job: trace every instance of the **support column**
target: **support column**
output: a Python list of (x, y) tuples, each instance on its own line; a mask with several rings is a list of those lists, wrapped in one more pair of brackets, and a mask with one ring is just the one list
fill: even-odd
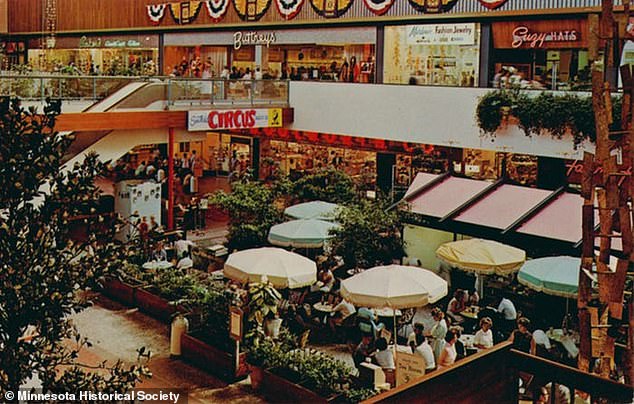
[(168, 174), (167, 178), (168, 184), (167, 219), (167, 226), (168, 230), (174, 230), (174, 179), (175, 175), (174, 170), (174, 128), (170, 127), (168, 130)]

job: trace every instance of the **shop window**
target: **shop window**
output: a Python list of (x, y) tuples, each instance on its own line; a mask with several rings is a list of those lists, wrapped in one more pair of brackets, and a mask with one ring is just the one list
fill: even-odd
[(179, 145), (179, 152), (181, 153), (190, 152), (190, 143), (188, 142), (180, 142)]

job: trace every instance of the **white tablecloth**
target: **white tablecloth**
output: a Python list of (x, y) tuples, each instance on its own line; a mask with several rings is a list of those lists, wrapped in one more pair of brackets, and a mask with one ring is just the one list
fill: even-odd
[(166, 261), (152, 261), (144, 263), (142, 267), (145, 269), (153, 270), (160, 269), (168, 269), (173, 267), (173, 263)]

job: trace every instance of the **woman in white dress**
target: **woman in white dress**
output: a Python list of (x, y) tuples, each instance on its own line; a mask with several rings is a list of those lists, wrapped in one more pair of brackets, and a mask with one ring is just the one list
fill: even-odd
[(433, 339), (432, 348), (437, 362), (443, 349), (445, 344), (445, 338), (448, 329), (446, 321), (444, 318), (444, 313), (438, 308), (434, 308), (431, 313), (435, 323), (431, 330), (431, 336)]

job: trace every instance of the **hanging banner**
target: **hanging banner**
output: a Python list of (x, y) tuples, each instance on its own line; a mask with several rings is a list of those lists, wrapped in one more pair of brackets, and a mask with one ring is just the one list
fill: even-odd
[(204, 2), (209, 18), (215, 23), (219, 22), (224, 16), (227, 12), (230, 0), (207, 0)]
[(167, 5), (165, 4), (159, 4), (155, 5), (147, 5), (147, 14), (153, 24), (156, 25), (160, 24), (160, 23), (164, 16)]
[(364, 0), (366, 7), (372, 12), (377, 15), (382, 15), (388, 11), (392, 6), (394, 4), (394, 0)]
[(464, 24), (440, 24), (418, 25), (408, 25), (406, 28), (408, 45), (474, 45), (476, 42), (476, 23), (466, 23)]
[(185, 2), (173, 3), (169, 3), (169, 7), (172, 17), (177, 24), (189, 24), (196, 19), (201, 7), (201, 1), (183, 1)]
[(314, 11), (319, 15), (326, 18), (337, 18), (341, 16), (346, 13), (352, 4), (354, 0), (310, 0), (310, 3)]
[(457, 0), (408, 0), (411, 6), (417, 11), (425, 13), (438, 13), (445, 12), (451, 9), (457, 2)]
[(483, 6), (488, 8), (489, 9), (495, 9), (501, 6), (507, 2), (507, 0), (478, 0)]
[(293, 19), (299, 12), (304, 4), (304, 0), (275, 0), (276, 6), (280, 15), (286, 19)]
[(277, 108), (271, 109), (245, 109), (188, 111), (188, 131), (206, 131), (213, 130), (234, 129), (280, 127), (282, 126), (282, 109)]
[(233, 0), (233, 4), (236, 11), (239, 17), (244, 21), (256, 21), (260, 19), (265, 15), (269, 8), (272, 0)]

